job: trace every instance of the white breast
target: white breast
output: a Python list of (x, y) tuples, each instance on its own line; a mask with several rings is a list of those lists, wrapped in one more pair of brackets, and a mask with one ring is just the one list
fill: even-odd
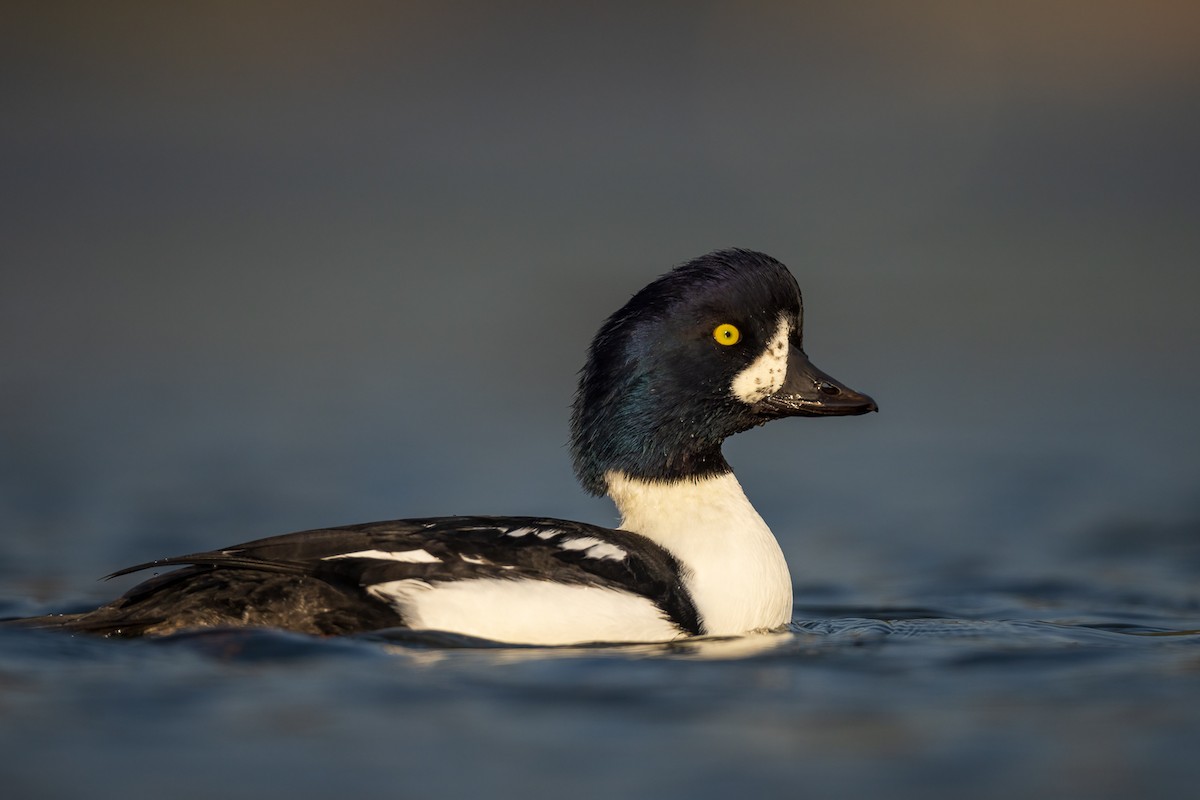
[(733, 635), (779, 627), (790, 621), (792, 609), (792, 586), (788, 567), (776, 539), (747, 498), (733, 473), (709, 478), (671, 482), (652, 482), (628, 477), (618, 472), (607, 473), (609, 493), (622, 515), (621, 528), (646, 536), (671, 552), (685, 568), (685, 582), (694, 599), (706, 635)]

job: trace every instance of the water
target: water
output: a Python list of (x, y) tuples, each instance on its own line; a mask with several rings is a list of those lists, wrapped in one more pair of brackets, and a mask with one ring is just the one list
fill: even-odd
[[(182, 798), (351, 795), (553, 797), (724, 797), (747, 791), (769, 796), (1023, 797), (1188, 797), (1200, 774), (1193, 755), (1200, 729), (1200, 598), (1194, 590), (1200, 552), (1185, 497), (1172, 506), (1183, 521), (1153, 519), (1079, 523), (1095, 509), (1110, 517), (1098, 487), (1127, 508), (1137, 508), (1093, 465), (1047, 500), (1026, 464), (1002, 468), (1004, 447), (971, 441), (916, 462), (903, 441), (892, 442), (885, 412), (820, 434), (818, 421), (748, 434), (728, 449), (750, 492), (779, 533), (797, 579), (796, 610), (790, 632), (739, 639), (589, 648), (501, 647), (449, 636), (396, 634), (329, 641), (262, 631), (184, 634), (153, 641), (109, 641), (34, 631), (0, 630), (0, 776), (16, 797), (135, 796), (166, 791)], [(214, 543), (211, 530), (308, 509), (319, 522), (332, 513), (324, 504), (372, 506), (381, 490), (346, 472), (330, 495), (312, 495), (306, 460), (216, 477), (206, 459), (181, 457), (174, 467), (92, 475), (132, 514), (106, 513), (90, 490), (69, 517), (94, 523), (61, 535), (55, 549), (27, 539), (0, 572), (0, 616), (85, 606), (123, 588), (80, 578), (146, 557)], [(426, 481), (390, 493), (452, 507), (456, 487)], [(823, 468), (807, 482), (780, 473), (801, 444)], [(536, 503), (555, 458), (519, 463)], [(607, 520), (610, 513), (570, 493), (557, 498), (570, 516)], [(459, 472), (466, 486), (489, 487), (487, 461)], [(910, 481), (881, 479), (908, 462), (930, 496), (923, 499)], [(1042, 432), (1040, 454), (1051, 462), (1072, 463)], [(1017, 515), (993, 513), (1001, 498), (1031, 503)], [(177, 506), (175, 516), (142, 512), (150, 498)], [(414, 440), (435, 451), (443, 438), (436, 430)], [(296, 442), (301, 432), (285, 430), (268, 451)], [(927, 511), (950, 488), (965, 499)], [(194, 434), (183, 429), (167, 439), (192, 443)], [(165, 444), (141, 445), (146, 461)], [(958, 506), (975, 527), (959, 529)]]
[[(180, 798), (341, 795), (718, 798), (748, 792), (769, 796), (1149, 798), (1190, 796), (1200, 776), (1193, 754), (1200, 739), (1200, 529), (1190, 428), (1169, 412), (1122, 426), (1091, 427), (1108, 398), (1083, 389), (1061, 414), (1013, 405), (981, 425), (925, 410), (921, 386), (892, 371), (859, 367), (854, 384), (877, 394), (882, 411), (866, 418), (780, 422), (730, 440), (727, 456), (786, 551), (796, 584), (796, 611), (790, 632), (741, 640), (607, 648), (506, 648), (442, 638), (319, 640), (268, 632), (184, 634), (159, 641), (111, 641), (0, 629), (0, 779), (13, 797), (127, 797), (167, 791)], [(402, 515), (541, 512), (611, 524), (612, 508), (573, 489), (564, 441), (570, 368), (562, 368), (560, 395), (525, 412), (496, 392), (470, 416), (457, 401), (440, 410), (401, 411), (411, 392), (355, 394), (359, 416), (327, 413), (343, 399), (306, 395), (323, 413), (281, 415), (254, 394), (285, 400), (292, 394), (233, 372), (199, 413), (189, 393), (141, 392), (135, 382), (120, 383), (111, 406), (94, 394), (23, 419), (23, 448), (5, 451), (5, 537), (0, 542), (0, 617), (76, 609), (111, 598), (137, 578), (97, 584), (95, 577), (131, 563), (306, 527)], [(955, 408), (984, 409), (997, 385), (985, 371), (959, 388), (943, 384)]]
[(1197, 4), (1057, 2), (1045, 4), (608, 4), (594, 11), (514, 10), (487, 3), (192, 6), (188, 4), (7, 4), (0, 38), (0, 617), (82, 608), (110, 599), (137, 579), (98, 583), (96, 577), (132, 563), (304, 528), (398, 517), (463, 513), (540, 514), (612, 524), (612, 507), (578, 492), (564, 448), (573, 377), (598, 322), (659, 271), (718, 246), (761, 248), (791, 266), (806, 294), (806, 346), (818, 367), (878, 399), (882, 413), (859, 419), (785, 421), (734, 438), (726, 455), (787, 554), (797, 593), (790, 632), (738, 641), (627, 648), (500, 648), (436, 637), (319, 641), (261, 631), (122, 643), (0, 629), (0, 791), (9, 798), (424, 796), (1055, 798), (1193, 797), (1200, 782), (1200, 425), (1196, 422), (1200, 220)]
[(393, 793), (402, 796), (549, 796), (722, 797), (745, 790), (781, 796), (960, 796), (1184, 797), (1197, 776), (1192, 754), (1200, 717), (1189, 702), (1200, 680), (1200, 634), (1132, 632), (1033, 622), (984, 622), (923, 618), (885, 622), (889, 610), (877, 608), (871, 616), (795, 623), (791, 633), (734, 641), (588, 649), (459, 649), (444, 642), (318, 641), (272, 633), (182, 635), (158, 642), (100, 642), (30, 633), (4, 634), (1, 747), (18, 757), (6, 762), (4, 783), (20, 797), (71, 796), (83, 782), (105, 798), (169, 790), (180, 797)]

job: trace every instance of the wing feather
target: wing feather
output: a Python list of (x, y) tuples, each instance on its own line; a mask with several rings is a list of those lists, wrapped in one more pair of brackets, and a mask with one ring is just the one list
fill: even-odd
[[(480, 516), (395, 520), (312, 530), (261, 539), (218, 550), (156, 560), (113, 572), (110, 578), (150, 569), (184, 566), (186, 574), (246, 575), (237, 582), (248, 585), (267, 578), (254, 579), (252, 573), (277, 575), (285, 586), (287, 578), (306, 588), (314, 581), (373, 607), (384, 602), (369, 592), (372, 586), (414, 579), (434, 585), (455, 581), (485, 579), (548, 581), (567, 585), (604, 587), (648, 599), (685, 632), (701, 634), (702, 623), (681, 578), (680, 565), (670, 553), (641, 536), (629, 532), (558, 519)], [(122, 599), (145, 603), (181, 584), (168, 574), (136, 586)], [(190, 593), (204, 592), (193, 585), (208, 585), (191, 578)]]

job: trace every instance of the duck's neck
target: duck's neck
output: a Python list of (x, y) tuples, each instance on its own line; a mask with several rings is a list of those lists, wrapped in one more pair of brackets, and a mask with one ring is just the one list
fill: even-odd
[(608, 492), (622, 515), (621, 528), (646, 536), (672, 553), (682, 563), (685, 584), (693, 597), (706, 635), (735, 635), (783, 626), (791, 619), (792, 589), (788, 568), (775, 537), (747, 499), (733, 472), (700, 478), (668, 481), (649, 481), (610, 471), (606, 476)]

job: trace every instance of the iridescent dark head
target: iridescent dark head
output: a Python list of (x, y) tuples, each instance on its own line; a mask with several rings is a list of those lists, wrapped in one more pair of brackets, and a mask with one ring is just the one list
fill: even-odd
[(606, 472), (615, 471), (646, 480), (671, 480), (702, 477), (729, 471), (720, 449), (726, 437), (779, 417), (863, 414), (877, 409), (874, 402), (813, 368), (802, 348), (803, 303), (795, 279), (781, 263), (761, 253), (745, 250), (722, 250), (702, 256), (662, 276), (643, 289), (605, 322), (591, 344), (574, 403), (571, 446), (575, 471), (584, 488), (595, 495), (606, 492)]

